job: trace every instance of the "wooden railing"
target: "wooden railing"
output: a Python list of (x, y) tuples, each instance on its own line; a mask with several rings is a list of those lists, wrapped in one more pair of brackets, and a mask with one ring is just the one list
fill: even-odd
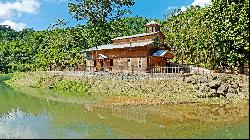
[(202, 74), (207, 73), (219, 73), (236, 74), (236, 72), (239, 74), (244, 74), (249, 75), (249, 69), (248, 65), (243, 66), (245, 67), (239, 68), (238, 69), (238, 73), (237, 70), (233, 69), (226, 68), (222, 69), (208, 70), (201, 67), (199, 67), (192, 65), (174, 65), (166, 67), (139, 67), (135, 66), (127, 67), (122, 66), (110, 67), (102, 67), (98, 69), (96, 67), (92, 66), (77, 65), (79, 66), (75, 67), (74, 67), (66, 69), (59, 69), (47, 70), (50, 71), (74, 71), (93, 72), (97, 72), (102, 71), (114, 73), (158, 73), (182, 73), (180, 72), (189, 73), (198, 73)]
[(88, 66), (84, 67), (83, 71), (97, 72), (100, 71), (116, 73), (130, 73), (134, 74), (139, 73), (182, 73), (180, 72), (189, 73), (209, 73), (211, 72), (202, 68), (200, 68), (189, 66), (178, 66), (160, 67), (137, 67), (133, 66), (129, 67), (120, 66), (116, 67), (99, 67), (99, 68), (91, 66)]

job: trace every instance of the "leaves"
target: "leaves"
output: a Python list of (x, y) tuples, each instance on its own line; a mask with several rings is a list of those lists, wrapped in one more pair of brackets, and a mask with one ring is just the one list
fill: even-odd
[(120, 36), (131, 35), (145, 32), (144, 25), (150, 20), (145, 18), (139, 17), (131, 17), (127, 18), (123, 18), (115, 21), (109, 22), (106, 24), (105, 28), (101, 28), (90, 23), (86, 25), (79, 25), (75, 27), (67, 27), (67, 22), (64, 20), (58, 19), (55, 24), (51, 25), (48, 30), (40, 31), (35, 31), (31, 29), (26, 29), (22, 31), (17, 32), (8, 28), (1, 28), (0, 32), (2, 33), (0, 36), (0, 71), (3, 72), (26, 71), (43, 70), (52, 70), (58, 68), (58, 70), (63, 69), (70, 68), (74, 67), (79, 64), (85, 64), (84, 59), (86, 55), (83, 50), (89, 48), (94, 47), (98, 45), (111, 43), (111, 39)]
[(223, 0), (213, 0), (211, 5), (207, 7), (203, 8), (199, 7), (191, 7), (185, 12), (178, 12), (178, 10), (165, 20), (163, 32), (166, 34), (166, 43), (173, 47), (174, 51), (176, 55), (175, 61), (180, 63), (181, 54), (182, 46), (185, 50), (185, 59), (186, 63), (190, 64), (203, 65), (208, 68), (233, 66), (234, 65), (242, 65), (248, 61), (249, 55), (249, 31), (248, 27), (249, 21), (248, 16), (249, 12), (249, 1), (245, 0), (241, 0), (241, 2), (232, 0), (225, 1)]
[(101, 27), (102, 26), (106, 24), (108, 22), (116, 20), (120, 18), (125, 14), (130, 12), (127, 8), (135, 4), (134, 0), (71, 0), (71, 1), (68, 5), (69, 9), (69, 13), (75, 18), (78, 20), (88, 19), (91, 24), (94, 24)]

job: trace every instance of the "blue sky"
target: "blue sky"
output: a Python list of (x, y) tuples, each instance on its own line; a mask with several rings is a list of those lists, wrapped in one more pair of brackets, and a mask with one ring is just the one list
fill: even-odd
[[(67, 4), (69, 0), (0, 0), (0, 25), (7, 25), (11, 26), (14, 30), (21, 30), (24, 28), (32, 28), (36, 30), (43, 30), (47, 28), (50, 24), (54, 22), (56, 18), (64, 19), (69, 22), (69, 26), (73, 26), (77, 24), (85, 24), (85, 21), (77, 21), (68, 14), (68, 9)], [(129, 9), (132, 11), (132, 14), (127, 16), (134, 16), (136, 15), (144, 17), (153, 18), (164, 19), (164, 14), (168, 10), (176, 9), (176, 8), (184, 10), (191, 5), (199, 5), (203, 6), (205, 4), (209, 4), (211, 0), (135, 0), (135, 5)]]

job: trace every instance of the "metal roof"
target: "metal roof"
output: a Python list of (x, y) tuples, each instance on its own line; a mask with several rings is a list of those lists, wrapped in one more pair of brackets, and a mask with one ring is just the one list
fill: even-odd
[(150, 35), (158, 33), (159, 32), (152, 32), (150, 33), (136, 34), (137, 35), (128, 36), (118, 37), (111, 40), (116, 40), (130, 38), (143, 36)]
[(157, 57), (163, 56), (169, 51), (167, 50), (159, 50), (155, 52), (152, 56), (159, 56)]
[(128, 44), (116, 45), (110, 44), (98, 46), (97, 48), (95, 47), (85, 50), (86, 51), (102, 50), (106, 50), (118, 48), (125, 48), (134, 47), (145, 46), (153, 43), (153, 41), (150, 41), (146, 42), (134, 43)]
[(150, 22), (146, 24), (146, 26), (155, 25), (159, 25), (160, 27), (160, 24), (153, 20), (153, 21)]

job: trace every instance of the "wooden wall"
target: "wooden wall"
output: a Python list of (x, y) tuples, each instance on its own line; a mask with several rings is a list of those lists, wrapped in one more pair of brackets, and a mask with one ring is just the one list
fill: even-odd
[(128, 59), (130, 59), (131, 63), (131, 66), (138, 67), (139, 67), (139, 59), (141, 59), (141, 67), (147, 67), (147, 59), (145, 56), (144, 58), (120, 58), (120, 60), (118, 59), (113, 59), (113, 63), (114, 67), (124, 66), (122, 67), (127, 68), (129, 67), (128, 62), (129, 64)]
[[(138, 47), (124, 48), (119, 48), (108, 50), (104, 50), (92, 51), (91, 54), (91, 59), (93, 60), (91, 65), (94, 66), (94, 60), (98, 58), (96, 57), (100, 54), (106, 55), (109, 59), (104, 59), (98, 60), (96, 64), (97, 64), (98, 70), (102, 70), (103, 65), (105, 65), (108, 69), (112, 67), (109, 62), (113, 60), (113, 67), (115, 67), (119, 72), (119, 66), (121, 66), (125, 73), (125, 71), (130, 69), (128, 60), (130, 60), (130, 64), (135, 67), (141, 69), (139, 68), (144, 68), (154, 66), (161, 66), (165, 65), (162, 62), (164, 58), (155, 58), (149, 57), (156, 51), (160, 49), (151, 45), (147, 45), (147, 46)], [(165, 36), (160, 32), (155, 34), (139, 37), (129, 38), (127, 39), (113, 40), (113, 44), (116, 45), (129, 44), (132, 39), (132, 43), (137, 42), (141, 42), (152, 41), (157, 34), (162, 40)], [(148, 61), (151, 60), (150, 62)], [(140, 66), (139, 64), (140, 61)]]
[(91, 52), (92, 58), (92, 59), (96, 59), (96, 55), (102, 54), (108, 56), (109, 59), (122, 58), (130, 58), (147, 57), (148, 55), (147, 46), (143, 46), (145, 47), (138, 47), (128, 48), (124, 48), (108, 50), (103, 50), (93, 51)]

